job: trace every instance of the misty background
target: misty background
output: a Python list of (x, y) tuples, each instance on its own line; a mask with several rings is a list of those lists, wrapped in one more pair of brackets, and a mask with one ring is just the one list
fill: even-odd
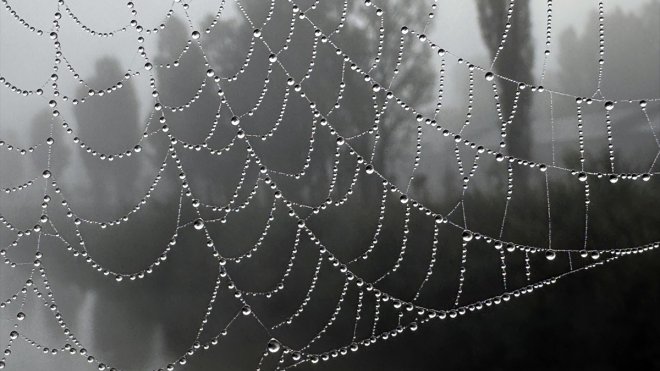
[[(21, 231), (32, 227), (43, 213), (43, 170), (48, 167), (47, 136), (55, 139), (49, 168), (69, 205), (81, 218), (100, 221), (121, 218), (144, 198), (168, 153), (169, 140), (158, 118), (165, 116), (168, 132), (181, 140), (175, 146), (194, 198), (210, 206), (230, 203), (240, 179), (246, 178), (236, 197), (239, 205), (256, 189), (247, 207), (228, 214), (226, 223), (206, 222), (206, 229), (224, 257), (237, 257), (249, 251), (261, 236), (274, 203), (273, 220), (261, 246), (250, 258), (227, 262), (226, 270), (244, 291), (271, 290), (287, 268), (296, 234), (296, 221), (282, 202), (274, 199), (254, 160), (245, 167), (246, 144), (239, 140), (219, 157), (208, 150), (230, 146), (237, 131), (195, 44), (183, 54), (193, 29), (204, 30), (212, 24), (220, 2), (196, 0), (189, 2), (188, 17), (178, 2), (171, 18), (162, 19), (172, 3), (152, 0), (134, 4), (144, 29), (167, 25), (138, 45), (133, 27), (110, 38), (92, 37), (63, 12), (57, 37), (63, 52), (58, 72), (57, 118), (52, 115), (53, 40), (26, 30), (6, 9), (0, 12), (0, 74), (13, 84), (33, 90), (43, 86), (44, 96), (22, 96), (2, 87), (0, 95), (0, 188), (5, 189), (37, 177), (34, 187), (0, 196), (0, 214)], [(37, 246), (59, 309), (72, 332), (100, 360), (121, 370), (157, 369), (175, 361), (192, 346), (219, 270), (203, 235), (189, 226), (176, 231), (177, 220), (184, 224), (198, 217), (187, 196), (180, 210), (181, 178), (171, 158), (145, 204), (125, 222), (105, 228), (82, 221), (78, 226), (51, 187), (48, 217), (73, 250), (57, 238), (32, 233), (4, 251), (4, 258), (24, 264), (0, 266), (0, 299), (11, 297), (28, 279)], [(579, 273), (523, 297), (451, 320), (432, 321), (419, 329), (316, 365), (302, 364), (297, 369), (355, 370), (590, 369), (660, 368), (658, 253), (651, 251)], [(468, 107), (470, 70), (455, 55), (488, 70), (505, 26), (507, 1), (449, 1), (408, 3), (385, 0), (376, 3), (384, 10), (383, 56), (370, 74), (415, 109), (453, 131), (461, 131), (468, 111), (472, 116), (462, 135), (491, 149), (500, 147), (500, 125), (492, 85), (480, 70), (474, 70), (473, 108)], [(546, 46), (546, 2), (516, 1), (507, 42), (492, 70), (499, 75), (544, 86), (546, 92), (523, 91), (506, 140), (506, 153), (536, 162), (580, 169), (575, 96), (591, 97), (598, 88), (598, 2), (553, 1), (550, 46)], [(453, 140), (422, 124), (420, 164), (409, 186), (411, 196), (428, 207), (478, 232), (531, 246), (548, 247), (548, 203), (543, 172), (513, 163), (513, 190), (504, 229), (500, 232), (507, 188), (507, 165), (483, 154), (465, 196)], [(617, 102), (612, 115), (615, 172), (656, 173), (660, 123), (660, 49), (660, 4), (657, 0), (605, 1), (605, 60), (600, 88), (603, 97)], [(345, 146), (341, 148), (336, 186), (330, 191), (336, 147), (335, 137), (317, 123), (309, 170), (300, 178), (272, 175), (288, 200), (311, 206), (343, 198), (360, 169), (348, 201), (310, 216), (306, 224), (342, 262), (356, 259), (369, 247), (378, 219), (383, 187), (378, 177), (366, 175)], [(220, 84), (235, 113), (259, 107), (240, 121), (254, 149), (270, 169), (296, 174), (306, 161), (313, 118), (309, 104), (287, 85), (287, 76), (277, 66), (267, 75), (269, 51), (258, 40), (243, 74)], [(342, 103), (335, 109), (343, 63), (330, 44), (319, 43), (317, 56), (311, 55), (315, 29), (299, 18), (289, 46), (277, 58), (297, 81), (304, 77), (313, 57), (314, 71), (302, 83), (305, 93), (346, 139), (370, 129), (375, 116), (372, 86), (346, 65)], [(587, 250), (627, 248), (660, 240), (658, 176), (646, 181), (591, 179)], [(584, 243), (584, 187), (575, 176), (550, 168), (548, 173), (553, 248), (577, 250), (548, 262), (543, 253), (530, 253), (531, 281), (526, 278), (524, 252), (505, 253), (508, 291), (592, 262), (579, 256)], [(371, 133), (346, 140), (365, 158), (374, 152), (373, 166), (400, 189), (407, 189), (416, 153), (417, 125), (414, 116), (391, 101), (381, 119), (377, 146)], [(255, 321), (238, 318), (217, 346), (195, 354), (177, 370), (255, 369), (270, 337)], [(200, 38), (211, 67), (219, 76), (233, 76), (241, 70), (255, 31), (234, 2), (227, 2), (215, 26)], [(292, 315), (306, 296), (319, 257), (318, 248), (303, 234), (285, 289), (270, 298), (243, 296), (269, 327)], [(410, 301), (428, 271), (434, 220), (413, 209), (410, 216), (407, 251), (399, 269), (376, 285), (384, 291)], [(303, 347), (329, 321), (345, 278), (325, 260), (304, 314), (273, 333), (291, 347)], [(429, 308), (453, 309), (459, 282), (461, 253), (460, 232), (444, 223), (439, 227), (437, 263), (417, 302)], [(370, 258), (349, 264), (364, 279), (376, 280), (396, 262), (401, 250), (406, 207), (395, 192), (387, 195), (383, 228)], [(370, 66), (377, 53), (380, 20), (362, 1), (349, 1), (346, 24), (331, 39), (360, 66)], [(461, 306), (503, 293), (500, 254), (482, 240), (470, 242)], [(611, 172), (603, 104), (582, 105), (586, 170), (606, 173)], [(81, 356), (47, 355), (21, 340), (13, 343), (6, 370), (96, 370)], [(19, 332), (50, 347), (62, 347), (67, 341), (58, 323), (40, 299), (28, 293)], [(65, 3), (89, 28), (110, 31), (127, 26), (131, 17), (125, 3), (76, 0)], [(351, 343), (359, 290), (351, 284), (337, 320), (309, 350), (319, 352)], [(204, 342), (217, 335), (242, 306), (224, 283), (199, 341)], [(177, 239), (165, 259), (147, 278), (117, 283), (71, 253), (80, 249), (79, 235), (93, 261), (118, 273), (138, 272), (159, 258), (173, 237)], [(261, 31), (270, 46), (285, 46), (291, 18), (291, 3), (275, 0), (273, 17)], [(57, 2), (8, 2), (29, 23), (49, 31)], [(344, 2), (324, 0), (305, 15), (328, 34), (339, 24)], [(442, 57), (412, 35), (405, 36), (401, 64), (397, 65), (402, 26), (424, 31), (431, 42), (453, 53)], [(357, 338), (370, 337), (375, 305), (373, 296), (365, 295)], [(495, 78), (505, 117), (511, 112), (517, 84)], [(0, 334), (8, 334), (15, 322), (20, 299), (0, 310)], [(266, 1), (240, 1), (253, 22), (263, 24), (268, 8)], [(383, 305), (378, 332), (396, 328), (398, 312)], [(459, 156), (466, 173), (472, 168), (476, 151), (460, 145)], [(201, 206), (198, 210), (206, 221), (222, 219), (226, 211)], [(0, 225), (0, 247), (10, 246), (17, 234)], [(133, 151), (137, 144), (141, 151), (106, 162), (89, 152), (116, 154)], [(147, 72), (137, 46), (143, 46), (155, 67)], [(97, 91), (121, 81), (123, 86), (100, 97)], [(25, 154), (7, 148), (9, 143), (21, 148), (42, 144)], [(154, 78), (162, 111), (154, 111)], [(275, 369), (277, 357), (268, 357), (262, 368)], [(295, 208), (303, 217), (312, 214), (306, 207)], [(648, 99), (645, 116), (638, 99)], [(1, 335), (0, 347), (4, 349), (10, 337)], [(374, 102), (386, 103), (382, 90)], [(298, 1), (305, 10), (315, 2)], [(260, 140), (278, 122), (273, 135)], [(462, 198), (465, 213), (455, 207)], [(124, 80), (126, 71), (140, 73)]]

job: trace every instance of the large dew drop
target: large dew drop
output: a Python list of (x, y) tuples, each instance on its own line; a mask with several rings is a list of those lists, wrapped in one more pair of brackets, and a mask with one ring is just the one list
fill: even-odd
[(556, 257), (556, 253), (554, 251), (550, 250), (548, 250), (545, 255), (547, 260), (551, 261), (555, 259)]
[(200, 230), (204, 228), (204, 223), (202, 219), (200, 218), (198, 219), (196, 219), (193, 223), (193, 225), (196, 230)]
[(272, 353), (276, 353), (280, 351), (281, 347), (281, 345), (279, 341), (275, 339), (271, 339), (268, 343), (267, 347), (269, 352)]

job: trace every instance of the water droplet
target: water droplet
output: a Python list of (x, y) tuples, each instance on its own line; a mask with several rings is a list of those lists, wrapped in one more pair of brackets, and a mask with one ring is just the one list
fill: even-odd
[(275, 63), (277, 60), (277, 55), (273, 54), (270, 54), (269, 56), (269, 60), (271, 63)]
[(485, 75), (485, 79), (488, 81), (493, 81), (495, 76), (494, 75), (492, 72), (487, 72)]
[(200, 218), (199, 218), (194, 221), (193, 225), (196, 230), (200, 230), (204, 228), (204, 223), (202, 219)]
[(262, 33), (260, 29), (255, 29), (253, 32), (254, 37), (258, 38), (261, 37)]
[(151, 63), (147, 62), (144, 66), (145, 70), (149, 71), (150, 70), (154, 67), (153, 66)]
[(280, 351), (281, 347), (280, 343), (279, 341), (275, 339), (271, 339), (268, 343), (267, 347), (269, 352), (272, 353), (276, 353)]
[(368, 175), (369, 174), (373, 174), (375, 170), (373, 166), (373, 165), (370, 164), (365, 167), (365, 170)]
[(610, 101), (607, 101), (604, 106), (605, 106), (605, 109), (608, 110), (608, 111), (613, 109), (614, 107), (614, 102)]
[(401, 195), (400, 198), (400, 202), (404, 204), (408, 202), (409, 200), (407, 195)]
[(555, 259), (556, 257), (556, 253), (554, 251), (550, 250), (548, 250), (545, 255), (547, 260), (551, 261)]
[(237, 116), (233, 116), (231, 119), (231, 124), (235, 126), (239, 125), (240, 121), (240, 120)]
[(578, 175), (578, 180), (582, 182), (585, 182), (587, 179), (587, 174), (584, 172), (580, 172)]
[(471, 231), (467, 230), (464, 230), (462, 234), (462, 239), (466, 242), (468, 242), (472, 240), (473, 238), (473, 234)]
[(252, 313), (249, 305), (245, 305), (241, 310), (242, 314), (245, 315), (250, 315)]
[(18, 312), (16, 318), (20, 321), (24, 320), (26, 316), (23, 312), (19, 312), (19, 314)]
[(196, 40), (200, 38), (201, 35), (200, 34), (198, 31), (193, 31), (191, 35), (192, 39)]
[(50, 178), (51, 174), (52, 173), (48, 170), (44, 170), (42, 174), (43, 178), (47, 179)]

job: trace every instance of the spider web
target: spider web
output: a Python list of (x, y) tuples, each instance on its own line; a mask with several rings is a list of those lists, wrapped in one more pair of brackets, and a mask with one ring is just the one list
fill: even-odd
[[(160, 367), (169, 370), (183, 367), (204, 352), (213, 352), (240, 322), (254, 321), (266, 337), (254, 362), (256, 368), (286, 369), (336, 358), (414, 330), (432, 321), (449, 320), (535, 292), (575, 273), (609, 263), (626, 255), (643, 253), (660, 247), (659, 241), (618, 247), (593, 246), (589, 233), (591, 188), (633, 182), (653, 191), (660, 145), (647, 107), (658, 103), (658, 98), (610, 99), (602, 94), (605, 35), (600, 32), (598, 85), (592, 97), (582, 97), (492, 72), (511, 28), (506, 26), (491, 66), (481, 66), (437, 45), (428, 34), (437, 8), (436, 2), (415, 4), (429, 9), (428, 18), (388, 29), (383, 21), (387, 6), (376, 1), (343, 2), (334, 27), (321, 26), (314, 16), (324, 8), (319, 0), (305, 6), (289, 1), (290, 14), (278, 14), (275, 0), (261, 4), (266, 14), (264, 22), (256, 21), (242, 2), (217, 2), (218, 10), (204, 27), (196, 27), (190, 13), (198, 3), (174, 1), (165, 13), (162, 25), (150, 28), (143, 24), (135, 3), (129, 2), (125, 25), (108, 32), (88, 26), (64, 0), (59, 0), (51, 28), (39, 28), (29, 23), (29, 14), (20, 14), (5, 0), (6, 12), (28, 31), (49, 40), (54, 52), (52, 76), (39, 88), (19, 87), (3, 74), (0, 83), (20, 97), (36, 96), (50, 108), (50, 135), (39, 143), (23, 148), (3, 139), (3, 156), (47, 154), (46, 165), (26, 179), (3, 179), (4, 200), (19, 198), (35, 188), (41, 189), (42, 213), (32, 228), (19, 227), (2, 215), (0, 221), (13, 238), (1, 251), (7, 270), (29, 269), (28, 278), (14, 294), (2, 299), (2, 310), (17, 312), (0, 367), (11, 364), (11, 350), (19, 341), (53, 356), (63, 353), (86, 360), (100, 370), (121, 368), (97, 355), (75, 335), (50, 285), (51, 262), (44, 257), (43, 240), (51, 241), (118, 287), (150, 278), (171, 261), (177, 249), (189, 249), (191, 239), (204, 247), (217, 275), (205, 297), (206, 307), (186, 350)], [(103, 163), (124, 163), (157, 156), (146, 148), (151, 140), (163, 140), (165, 151), (151, 164), (157, 172), (135, 206), (116, 213), (119, 217), (100, 219), (85, 216), (73, 206), (75, 192), (59, 183), (57, 145), (83, 148), (83, 154)], [(149, 208), (169, 171), (176, 174), (177, 187), (167, 196), (175, 201), (176, 219), (165, 248), (144, 268), (130, 271), (101, 263), (83, 227), (110, 232), (128, 224)], [(68, 108), (102, 102), (144, 77), (154, 99), (140, 139), (122, 138), (127, 150), (106, 153), (85, 142), (69, 123)], [(91, 37), (104, 39), (135, 32), (139, 47), (133, 66), (118, 83), (100, 88), (80, 77), (59, 39), (66, 18)], [(517, 101), (525, 94), (544, 97), (552, 130), (552, 162), (544, 163), (506, 153), (507, 128), (515, 123)], [(618, 107), (636, 108), (648, 123), (648, 131), (657, 145), (655, 156), (646, 171), (616, 172), (612, 117)], [(426, 144), (440, 142), (448, 144), (460, 175), (458, 200), (442, 210), (415, 188)], [(511, 205), (525, 182), (515, 183), (519, 172), (539, 175), (543, 186), (538, 189), (547, 206), (547, 220), (529, 228), (544, 231), (545, 245), (504, 238)], [(396, 91), (397, 71), (406, 61), (407, 47), (430, 51), (441, 66), (439, 94), (432, 104), (416, 108), (409, 103), (410, 91)], [(553, 246), (555, 211), (551, 202), (552, 176), (577, 182), (585, 213), (581, 239), (575, 246)], [(204, 44), (230, 7), (250, 27), (249, 46), (241, 66), (229, 74), (215, 63)], [(185, 160), (186, 153), (201, 153), (235, 163), (240, 175), (223, 203), (195, 190), (196, 178)], [(471, 221), (468, 197), (483, 168), (495, 169), (505, 180), (500, 198), (504, 206), (494, 229)], [(409, 132), (413, 149), (404, 178), (377, 167), (377, 149), (388, 128), (381, 125), (392, 110), (402, 113), (405, 120), (396, 124)], [(175, 70), (193, 52), (204, 60), (202, 82), (185, 103), (170, 104), (161, 96), (161, 70)], [(553, 104), (559, 100), (574, 101), (579, 161), (577, 167), (559, 166), (555, 153)], [(467, 72), (467, 113), (462, 124), (445, 122), (442, 111), (445, 65), (455, 65)], [(219, 97), (218, 111), (202, 141), (188, 140), (184, 128), (170, 124), (170, 115), (192, 111), (209, 90)], [(585, 110), (598, 111), (607, 130), (609, 170), (590, 171), (585, 153)], [(29, 299), (48, 307), (66, 338), (66, 345), (48, 344), (25, 334), (21, 328), (31, 319), (23, 311)], [(484, 143), (472, 138), (476, 119), (471, 118), (479, 86), (486, 88), (502, 131), (500, 143)], [(272, 231), (289, 230), (288, 244), (278, 243), (276, 255), (286, 260), (282, 270), (262, 289), (253, 289), (258, 278), (250, 264), (259, 259)], [(308, 141), (295, 148), (296, 170), (270, 164), (277, 161), (261, 144), (278, 140), (290, 121), (302, 122)], [(374, 22), (378, 35), (370, 64), (360, 63), (342, 44), (341, 34), (353, 22)], [(156, 51), (143, 46), (167, 27), (177, 14), (187, 20), (187, 41), (173, 60), (156, 61)], [(367, 197), (373, 201), (364, 205), (377, 219), (363, 246), (341, 246), (341, 233), (351, 234), (350, 227), (341, 223), (342, 214)], [(333, 54), (339, 59), (334, 101), (316, 101), (312, 83), (320, 55)], [(497, 264), (498, 292), (470, 294), (466, 282), (481, 273), (468, 264), (479, 256), (489, 256), (488, 265)], [(343, 122), (341, 112), (352, 89), (369, 92), (373, 117), (369, 123)], [(240, 230), (260, 229), (256, 243), (237, 253), (225, 250), (226, 239), (215, 227), (234, 222)], [(261, 90), (248, 100), (226, 93), (227, 86), (247, 78), (254, 63), (260, 63), (266, 73)], [(312, 35), (311, 47), (302, 68), (292, 68), (286, 54), (296, 34), (304, 32)], [(253, 124), (276, 80), (287, 81), (280, 107), (258, 127)], [(401, 42), (395, 48), (395, 71), (386, 76), (377, 72), (384, 56), (386, 32), (397, 32)], [(316, 168), (330, 171), (324, 184), (307, 189), (308, 196), (296, 195), (296, 183), (303, 183)], [(268, 22), (282, 22), (291, 26), (282, 46), (268, 42)], [(517, 86), (513, 108), (502, 107), (497, 96), (502, 83)], [(69, 74), (88, 92), (83, 96), (68, 96), (59, 86)], [(442, 305), (428, 296), (428, 290), (438, 280), (452, 286)], [(442, 277), (438, 266), (442, 251), (454, 249), (458, 255), (444, 263), (455, 266)], [(379, 254), (379, 245), (388, 240), (399, 244), (393, 261)], [(315, 328), (311, 336), (295, 325), (318, 307), (329, 309), (303, 323)], [(263, 205), (264, 225), (244, 216), (253, 205)], [(287, 107), (294, 104), (305, 106), (309, 117), (286, 117)], [(289, 289), (299, 294), (286, 297), (295, 307), (280, 311), (277, 297)], [(338, 230), (324, 229), (322, 215), (338, 218)], [(322, 301), (318, 296), (325, 279), (335, 284)], [(548, 0), (547, 41), (551, 36), (552, 2)], [(299, 280), (294, 272), (302, 264), (311, 273)], [(604, 30), (604, 3), (599, 2), (600, 30)], [(217, 311), (232, 311), (218, 327)], [(11, 255), (30, 248), (34, 259)], [(369, 15), (369, 19), (352, 20), (351, 11)], [(510, 1), (507, 24), (517, 8)], [(547, 52), (541, 82), (546, 75)], [(209, 170), (200, 177), (213, 176)]]

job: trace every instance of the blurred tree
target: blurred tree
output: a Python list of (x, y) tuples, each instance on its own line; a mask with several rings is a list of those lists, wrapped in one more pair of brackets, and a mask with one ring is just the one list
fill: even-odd
[[(123, 87), (116, 93), (109, 93), (100, 98), (89, 96), (84, 104), (80, 104), (75, 110), (80, 140), (88, 144), (100, 153), (112, 154), (121, 153), (132, 149), (139, 141), (145, 120), (141, 120), (138, 109), (138, 100), (132, 80), (123, 81)], [(106, 210), (117, 211), (131, 203), (136, 201), (135, 197), (142, 192), (137, 181), (126, 182), (126, 178), (133, 178), (133, 173), (129, 166), (104, 162), (88, 154), (81, 155), (86, 180), (91, 182), (88, 194), (95, 203), (95, 208), (102, 208)], [(96, 75), (88, 80), (89, 87), (81, 88), (78, 95), (86, 96), (90, 89), (104, 89), (115, 84), (123, 76), (124, 70), (117, 59), (113, 57), (103, 57), (96, 62)], [(144, 164), (143, 161), (133, 160), (132, 163)]]
[[(374, 69), (369, 73), (375, 80), (390, 85), (389, 89), (411, 106), (421, 111), (434, 98), (433, 91), (436, 70), (431, 51), (428, 45), (411, 37), (405, 39), (403, 59), (399, 65), (398, 56), (401, 34), (399, 30), (404, 26), (422, 32), (430, 32), (431, 28), (426, 26), (425, 22), (428, 18), (428, 9), (423, 6), (411, 6), (404, 1), (388, 0), (377, 3), (384, 10), (383, 23), (385, 27), (382, 55), (378, 60), (374, 60), (381, 30), (373, 26), (378, 22), (365, 23), (363, 27), (356, 27), (356, 32), (345, 36), (351, 43), (347, 48), (351, 55), (363, 60), (363, 66), (373, 62)], [(380, 137), (375, 158), (375, 167), (379, 169), (387, 176), (407, 179), (410, 173), (396, 174), (396, 166), (400, 165), (402, 148), (413, 148), (414, 144), (415, 126), (409, 112), (389, 108), (381, 119), (380, 126)], [(368, 17), (367, 13), (374, 9), (362, 8), (362, 12), (357, 17)], [(374, 119), (365, 117), (351, 117), (353, 121)], [(356, 53), (360, 48), (371, 53), (366, 55)], [(369, 107), (369, 102), (353, 102), (365, 107)], [(384, 94), (380, 94), (379, 104), (384, 105)], [(370, 45), (372, 49), (364, 48), (364, 45)], [(404, 158), (406, 162), (412, 158)], [(359, 79), (357, 75), (355, 85)]]
[[(492, 58), (498, 57), (493, 67), (495, 72), (513, 80), (530, 83), (533, 81), (532, 74), (532, 69), (534, 62), (530, 15), (530, 0), (522, 0), (516, 1), (509, 21), (507, 17), (510, 6), (515, 2), (506, 0), (477, 0), (478, 16), (483, 38)], [(530, 123), (530, 96), (523, 91), (517, 103), (516, 113), (514, 121), (507, 129), (506, 144), (509, 154), (526, 159), (530, 158), (530, 149), (532, 137), (532, 131)], [(512, 109), (516, 92), (518, 88), (515, 83), (500, 80), (500, 102), (507, 117)], [(509, 28), (506, 39), (502, 40), (502, 36), (507, 28)]]
[[(343, 27), (337, 28), (342, 12), (343, 2), (325, 2), (306, 12), (306, 16), (334, 43), (320, 43), (318, 49), (319, 57), (315, 60), (312, 75), (303, 82), (306, 95), (319, 106), (321, 113), (326, 114), (336, 99), (339, 81), (336, 77), (345, 62), (334, 54), (335, 46), (344, 52), (383, 86), (388, 87), (409, 105), (419, 110), (431, 101), (435, 73), (431, 50), (427, 45), (410, 37), (405, 39), (403, 59), (398, 58), (402, 26), (429, 31), (426, 27), (427, 11), (426, 7), (411, 7), (399, 1), (387, 0), (377, 4), (384, 10), (382, 22), (384, 28), (381, 42), (380, 21), (373, 8), (354, 3), (349, 4), (348, 17)], [(375, 150), (374, 165), (378, 171), (392, 179), (407, 179), (412, 157), (406, 150), (414, 147), (415, 123), (409, 112), (399, 109), (391, 102), (380, 118), (378, 133), (379, 137)], [(347, 64), (344, 79), (346, 85), (345, 98), (329, 117), (335, 128), (357, 132), (371, 128), (376, 113), (370, 84), (365, 84), (363, 76), (351, 72)], [(243, 16), (222, 21), (213, 32), (223, 37), (211, 37), (207, 42), (209, 59), (226, 75), (236, 73), (243, 65), (253, 30)], [(297, 20), (296, 29), (290, 47), (283, 50), (281, 58), (285, 68), (299, 80), (301, 72), (307, 72), (309, 59), (300, 57), (312, 49), (312, 30), (306, 22)], [(315, 145), (315, 166), (308, 171), (313, 173), (312, 180), (307, 185), (309, 191), (327, 187), (331, 175), (333, 146)], [(309, 105), (288, 105), (287, 110), (288, 125), (294, 126), (283, 140), (293, 143), (307, 143), (309, 123), (301, 119), (309, 113)], [(275, 2), (274, 15), (279, 19), (268, 22), (263, 36), (272, 47), (279, 47), (280, 39), (289, 32), (290, 22), (281, 20), (281, 15), (290, 16), (291, 4), (284, 2)], [(226, 89), (236, 97), (255, 90), (251, 83), (259, 87), (264, 82), (241, 75), (242, 84)], [(263, 19), (268, 9), (259, 1), (245, 1), (244, 10), (252, 19)], [(364, 156), (372, 152), (373, 141), (355, 141), (351, 144)], [(381, 110), (386, 101), (385, 94), (382, 90), (375, 101)], [(257, 40), (251, 65), (263, 46)], [(275, 119), (278, 107), (272, 107), (267, 117)], [(288, 155), (301, 156), (294, 151), (289, 151)], [(270, 76), (271, 81), (277, 80), (277, 76)], [(379, 44), (383, 48), (379, 56)], [(274, 156), (287, 156), (280, 153)]]

